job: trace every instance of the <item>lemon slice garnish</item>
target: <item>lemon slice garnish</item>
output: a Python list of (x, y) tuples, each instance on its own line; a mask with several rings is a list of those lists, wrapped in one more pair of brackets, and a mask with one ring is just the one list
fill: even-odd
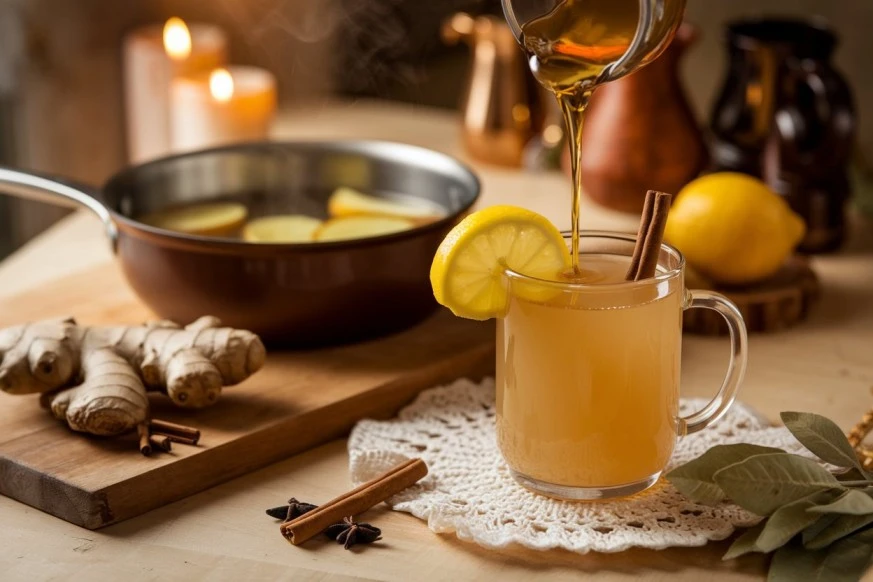
[[(458, 316), (478, 320), (490, 319), (504, 313), (507, 305), (509, 290), (504, 277), (505, 267), (530, 277), (555, 281), (571, 267), (569, 251), (560, 231), (543, 216), (523, 208), (502, 205), (487, 208), (469, 215), (448, 234), (438, 249), (431, 268), (430, 277), (435, 299)], [(539, 293), (535, 285), (525, 285), (528, 293)], [(554, 289), (548, 287), (547, 292), (553, 293)], [(542, 297), (530, 297), (535, 301)]]

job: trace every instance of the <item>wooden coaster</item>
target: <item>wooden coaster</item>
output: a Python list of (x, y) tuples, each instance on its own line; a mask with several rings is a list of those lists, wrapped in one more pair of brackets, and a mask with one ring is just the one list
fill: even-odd
[[(732, 287), (715, 285), (707, 281), (696, 281), (688, 277), (685, 284), (690, 288), (706, 288), (724, 294), (735, 303), (743, 315), (749, 333), (772, 332), (789, 327), (805, 319), (811, 305), (819, 296), (820, 288), (818, 278), (804, 257), (794, 256), (788, 260), (778, 272), (768, 279), (753, 285)], [(726, 335), (728, 330), (723, 318), (714, 311), (702, 309), (685, 310), (683, 319), (684, 331), (706, 335)]]

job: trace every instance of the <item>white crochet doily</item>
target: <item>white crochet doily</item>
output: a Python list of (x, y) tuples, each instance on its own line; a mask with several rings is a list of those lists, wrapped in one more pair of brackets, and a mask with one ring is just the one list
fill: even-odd
[[(496, 446), (494, 426), (494, 382), (490, 379), (478, 384), (465, 380), (423, 392), (393, 420), (385, 421), (361, 420), (353, 430), (349, 442), (351, 476), (356, 485), (368, 481), (405, 459), (420, 456), (430, 468), (427, 478), (388, 501), (395, 510), (408, 512), (426, 521), (432, 530), (439, 533), (457, 532), (457, 537), (495, 549), (516, 543), (535, 549), (561, 548), (576, 552), (618, 552), (633, 547), (657, 549), (678, 546), (697, 546), (729, 536), (735, 528), (754, 525), (759, 518), (734, 505), (703, 506), (689, 501), (663, 479), (648, 491), (630, 498), (598, 502), (565, 502), (534, 494), (514, 482)], [(778, 447), (804, 455), (804, 449), (785, 428), (770, 427), (745, 406), (736, 403), (724, 418), (708, 429), (679, 439), (669, 468), (687, 462), (715, 445), (742, 442)], [(683, 415), (701, 408), (706, 401), (682, 399), (680, 408)]]

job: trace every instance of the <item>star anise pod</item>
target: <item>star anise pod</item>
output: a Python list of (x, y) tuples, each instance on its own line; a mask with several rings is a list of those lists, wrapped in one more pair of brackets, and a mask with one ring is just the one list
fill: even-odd
[(363, 543), (371, 543), (381, 539), (381, 530), (371, 524), (354, 522), (352, 516), (343, 518), (343, 522), (330, 525), (324, 532), (330, 539), (334, 539), (346, 549), (350, 549), (353, 545)]
[(282, 522), (288, 522), (318, 507), (315, 505), (299, 501), (295, 498), (291, 498), (288, 502), (288, 505), (276, 507), (266, 510), (266, 514), (276, 519), (284, 520)]

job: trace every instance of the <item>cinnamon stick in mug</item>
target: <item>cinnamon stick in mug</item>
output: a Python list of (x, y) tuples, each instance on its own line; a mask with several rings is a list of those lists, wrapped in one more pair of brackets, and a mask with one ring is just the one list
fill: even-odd
[(294, 545), (299, 545), (322, 532), (330, 525), (341, 521), (345, 517), (354, 516), (363, 512), (399, 493), (424, 477), (429, 470), (422, 459), (411, 459), (396, 466), (380, 476), (310, 511), (291, 521), (282, 524), (280, 528), (281, 534)]
[(627, 281), (637, 281), (653, 277), (655, 274), (672, 197), (670, 194), (648, 190), (636, 243), (633, 254), (630, 267), (626, 276)]
[(652, 218), (654, 207), (654, 203), (656, 192), (653, 190), (648, 190), (645, 198), (635, 245), (631, 259), (630, 265), (626, 275), (626, 280), (630, 281), (634, 281), (640, 266), (644, 244), (648, 228)]

